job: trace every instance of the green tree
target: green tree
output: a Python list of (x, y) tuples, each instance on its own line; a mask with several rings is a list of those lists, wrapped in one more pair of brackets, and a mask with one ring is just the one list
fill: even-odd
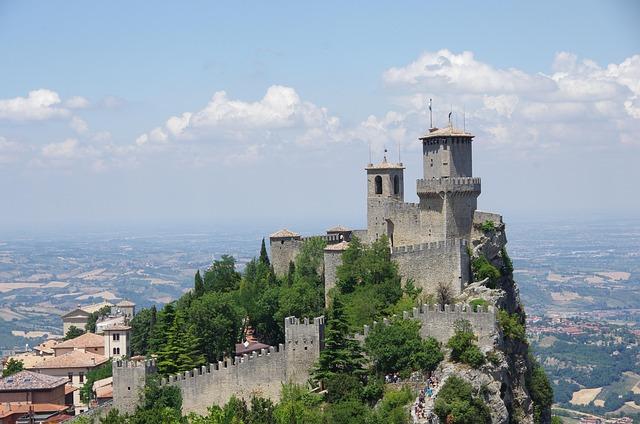
[(85, 333), (85, 331), (77, 327), (72, 325), (73, 326), (70, 326), (64, 338), (64, 340), (68, 340), (73, 339)]
[(172, 326), (169, 332), (166, 345), (158, 352), (158, 369), (162, 375), (172, 374), (193, 369), (202, 365), (205, 363), (205, 357), (200, 351), (200, 341), (197, 335), (195, 327), (187, 322), (185, 318), (185, 312), (179, 309), (176, 313)]
[(131, 326), (132, 330), (131, 337), (131, 347), (132, 355), (146, 355), (149, 349), (149, 340), (155, 324), (156, 316), (156, 309), (155, 305), (150, 308), (143, 309), (136, 314), (131, 321)]
[(200, 273), (200, 270), (197, 270), (194, 280), (194, 295), (195, 297), (199, 297), (203, 295), (205, 291), (204, 281), (203, 280)]
[(260, 262), (268, 267), (272, 266), (271, 265), (268, 255), (265, 242), (265, 240), (263, 237), (261, 244), (260, 254), (259, 259)]
[(10, 358), (5, 365), (2, 371), (2, 378), (7, 377), (17, 373), (23, 370), (24, 368), (24, 364), (22, 360), (17, 360), (13, 358)]
[(534, 422), (537, 423), (547, 422), (550, 418), (550, 410), (553, 400), (553, 390), (544, 370), (530, 354), (529, 358), (530, 364), (530, 371), (525, 377), (525, 383), (534, 405)]
[(483, 364), (486, 359), (478, 347), (475, 343), (477, 338), (472, 331), (470, 322), (463, 320), (459, 320), (454, 324), (455, 328), (455, 334), (448, 340), (447, 345), (451, 350), (450, 356), (452, 361), (466, 363), (476, 368)]
[(240, 288), (237, 292), (238, 301), (246, 313), (249, 323), (255, 331), (256, 337), (264, 343), (272, 345), (276, 345), (284, 340), (283, 322), (279, 322), (276, 317), (279, 306), (279, 295), (280, 287), (271, 267), (266, 265), (254, 259), (246, 265), (244, 275), (240, 284)]
[(224, 293), (208, 292), (201, 297), (193, 301), (189, 310), (189, 319), (196, 329), (200, 339), (200, 350), (205, 356), (208, 363), (215, 363), (225, 355), (233, 356), (235, 352), (235, 345), (242, 336), (244, 312), (237, 304), (230, 293)]
[(176, 311), (173, 303), (167, 303), (157, 315), (156, 322), (153, 326), (150, 331), (148, 343), (148, 352), (153, 353), (159, 352), (162, 347), (166, 346), (168, 335), (173, 324)]
[(111, 312), (111, 306), (107, 305), (108, 306), (104, 306), (97, 311), (90, 313), (85, 326), (85, 331), (95, 333), (96, 329), (96, 324), (99, 319), (105, 316), (108, 316)]
[(222, 255), (220, 259), (213, 262), (212, 266), (204, 273), (204, 286), (206, 291), (225, 292), (236, 290), (241, 282), (241, 274), (235, 270), (235, 257), (228, 255)]
[(336, 268), (337, 286), (339, 293), (343, 295), (343, 300), (350, 327), (355, 329), (380, 317), (401, 299), (403, 293), (397, 264), (391, 260), (388, 238), (384, 235), (369, 246), (364, 246), (357, 237), (353, 237), (348, 248), (342, 253), (342, 264)]
[(86, 375), (85, 383), (80, 390), (80, 398), (83, 403), (88, 404), (94, 396), (93, 387), (94, 382), (102, 379), (107, 378), (112, 376), (112, 364), (110, 359), (109, 361), (102, 365), (89, 371)]
[(322, 424), (326, 422), (323, 419), (320, 407), (322, 400), (321, 396), (310, 392), (301, 386), (287, 384), (282, 386), (280, 402), (276, 407), (274, 413), (276, 424)]
[(488, 278), (487, 287), (494, 289), (496, 288), (498, 280), (501, 275), (500, 271), (494, 266), (490, 263), (484, 255), (482, 255), (472, 260), (471, 269), (472, 267), (473, 277), (474, 281), (481, 281)]
[(498, 323), (503, 332), (504, 337), (515, 340), (523, 342), (527, 342), (525, 329), (524, 322), (518, 314), (510, 314), (504, 310), (500, 310), (498, 313)]
[(297, 274), (301, 276), (308, 276), (322, 279), (319, 273), (322, 268), (324, 257), (324, 249), (326, 246), (326, 241), (320, 237), (312, 237), (305, 240), (302, 245), (300, 251), (296, 257), (295, 262), (295, 269)]
[(362, 375), (363, 371), (364, 359), (360, 351), (360, 347), (357, 341), (349, 337), (349, 329), (342, 301), (340, 295), (333, 300), (332, 305), (329, 311), (325, 331), (325, 347), (321, 352), (316, 366), (313, 371), (313, 377), (318, 381), (323, 382), (338, 374)]
[(439, 391), (434, 407), (434, 411), (442, 423), (459, 424), (480, 424), (491, 423), (490, 410), (481, 398), (475, 395), (472, 385), (461, 378), (454, 375), (448, 378)]
[(368, 355), (373, 361), (374, 367), (379, 373), (406, 372), (417, 370), (433, 371), (444, 358), (438, 342), (431, 337), (423, 340), (420, 334), (420, 322), (415, 320), (396, 320), (388, 325), (377, 325), (370, 332), (365, 341), (365, 349)]

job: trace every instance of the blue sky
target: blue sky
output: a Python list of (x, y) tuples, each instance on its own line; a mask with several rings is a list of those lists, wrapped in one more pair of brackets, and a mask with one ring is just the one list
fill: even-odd
[(201, 224), (226, 227), (247, 225), (302, 226), (311, 220), (324, 225), (342, 223), (357, 226), (364, 222), (364, 171), (370, 143), (378, 160), (385, 146), (395, 153), (399, 143), (407, 170), (407, 193), (412, 193), (421, 168), (418, 135), (429, 126), (423, 103), (432, 96), (440, 125), (451, 107), (460, 126), (464, 109), (468, 129), (476, 135), (474, 173), (484, 179), (480, 208), (500, 211), (512, 219), (575, 214), (636, 216), (640, 208), (635, 186), (640, 177), (637, 164), (640, 154), (640, 3), (633, 1), (593, 2), (393, 2), (316, 2), (246, 2), (239, 4), (212, 2), (141, 2), (8, 1), (0, 3), (0, 184), (2, 211), (0, 229)]

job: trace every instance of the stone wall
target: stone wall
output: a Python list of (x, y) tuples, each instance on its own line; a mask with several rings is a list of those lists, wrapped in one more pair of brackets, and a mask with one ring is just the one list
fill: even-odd
[[(403, 319), (415, 319), (421, 322), (420, 334), (423, 338), (433, 337), (444, 344), (454, 335), (456, 320), (466, 320), (470, 322), (474, 333), (478, 338), (478, 345), (486, 350), (491, 349), (494, 345), (495, 339), (498, 334), (495, 308), (491, 307), (486, 308), (478, 307), (477, 312), (469, 305), (458, 304), (454, 305), (444, 305), (443, 309), (440, 305), (425, 305), (403, 313)], [(379, 325), (388, 325), (390, 321), (386, 318), (380, 323), (374, 322), (372, 326), (364, 325), (363, 332), (355, 335), (356, 340), (364, 341), (372, 327)]]
[(337, 279), (336, 274), (337, 267), (342, 264), (342, 250), (324, 250), (324, 285), (325, 301), (325, 305), (328, 305), (329, 301), (328, 297), (330, 290), (334, 288), (336, 284)]
[(400, 274), (404, 277), (405, 282), (409, 279), (413, 280), (416, 287), (422, 288), (424, 294), (435, 294), (438, 284), (442, 282), (447, 284), (452, 288), (454, 295), (458, 295), (470, 280), (469, 257), (466, 248), (467, 244), (466, 240), (456, 239), (393, 248), (391, 257), (398, 265)]
[(294, 261), (301, 248), (303, 241), (300, 239), (272, 239), (270, 242), (270, 257), (271, 263), (277, 276), (285, 276), (288, 272), (290, 262)]
[(122, 412), (130, 413), (134, 412), (145, 384), (146, 375), (156, 372), (156, 365), (155, 360), (137, 361), (120, 360), (112, 362), (113, 372), (113, 401), (115, 406)]
[[(318, 317), (312, 320), (306, 319), (302, 320), (289, 316), (285, 321), (285, 344), (274, 347), (213, 364), (162, 379), (161, 385), (174, 385), (180, 388), (183, 400), (183, 415), (192, 412), (206, 415), (208, 407), (214, 404), (221, 405), (226, 404), (233, 395), (248, 401), (254, 395), (278, 401), (283, 383), (305, 384), (309, 378), (309, 371), (318, 358), (323, 345), (324, 335), (324, 317)], [(155, 372), (155, 363), (116, 361), (113, 366), (114, 374), (114, 406), (122, 411), (133, 412), (139, 399), (139, 392), (143, 388), (146, 375)]]

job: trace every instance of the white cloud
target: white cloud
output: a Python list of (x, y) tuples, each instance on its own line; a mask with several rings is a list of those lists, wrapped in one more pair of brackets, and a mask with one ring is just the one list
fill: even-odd
[(477, 61), (472, 52), (466, 51), (460, 54), (456, 54), (444, 49), (437, 52), (426, 52), (413, 62), (403, 67), (393, 67), (383, 73), (383, 81), (392, 86), (400, 86), (421, 87), (433, 90), (448, 90), (459, 92), (482, 94), (505, 93), (512, 93), (553, 90), (554, 83), (542, 75), (530, 74), (514, 68), (504, 69), (497, 69), (488, 64)]
[[(404, 118), (399, 125), (415, 136), (426, 129), (425, 112), (427, 100), (433, 96), (436, 124), (442, 126), (446, 120), (450, 104), (454, 104), (454, 117), (461, 125), (463, 105), (466, 110), (467, 128), (472, 130), (485, 145), (505, 146), (512, 145), (523, 150), (558, 148), (569, 146), (592, 146), (599, 149), (610, 148), (624, 144), (639, 144), (637, 135), (640, 130), (640, 55), (629, 57), (619, 64), (600, 65), (592, 60), (582, 59), (571, 53), (561, 52), (554, 57), (550, 74), (530, 73), (512, 68), (499, 69), (477, 60), (471, 52), (456, 54), (446, 50), (426, 52), (406, 66), (389, 68), (383, 75), (383, 80), (397, 95), (397, 99), (404, 109), (399, 112)], [(380, 118), (369, 118), (366, 128), (389, 143), (393, 139), (388, 133), (390, 128), (398, 129), (398, 122), (387, 122)]]
[(20, 121), (35, 120), (44, 120), (48, 119), (68, 116), (70, 113), (67, 109), (60, 107), (61, 101), (59, 95), (55, 92), (47, 89), (31, 90), (26, 97), (17, 97), (9, 99), (0, 99), (0, 119), (4, 119)]
[(307, 144), (311, 142), (339, 141), (341, 139), (339, 118), (330, 115), (326, 109), (301, 99), (294, 88), (275, 85), (269, 87), (262, 99), (252, 102), (230, 99), (225, 91), (216, 92), (204, 108), (195, 112), (185, 112), (167, 119), (163, 127), (157, 127), (150, 131), (139, 136), (135, 142), (139, 147), (150, 143), (166, 143), (172, 140), (187, 140), (191, 139), (208, 140), (219, 142), (244, 142), (260, 140), (275, 143), (294, 142), (300, 144)]
[(86, 108), (90, 106), (90, 102), (85, 98), (81, 96), (75, 96), (66, 100), (64, 103), (65, 106), (70, 109), (82, 109)]
[(78, 144), (78, 139), (69, 138), (62, 142), (56, 143), (51, 143), (43, 146), (42, 151), (42, 155), (49, 158), (64, 158), (68, 159), (77, 157), (79, 155)]
[(69, 124), (70, 126), (76, 133), (81, 134), (85, 134), (88, 130), (88, 126), (86, 122), (82, 119), (76, 116), (73, 116), (70, 121)]

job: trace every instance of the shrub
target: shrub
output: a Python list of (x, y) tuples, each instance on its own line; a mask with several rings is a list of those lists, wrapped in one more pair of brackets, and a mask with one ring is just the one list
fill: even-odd
[(483, 354), (480, 350), (477, 345), (471, 345), (464, 351), (460, 357), (461, 362), (465, 363), (473, 367), (473, 368), (477, 368), (481, 366), (485, 362), (485, 358)]
[(469, 303), (473, 310), (473, 311), (477, 311), (479, 306), (480, 307), (485, 308), (491, 304), (487, 301), (483, 299), (474, 299), (469, 302)]
[(498, 323), (502, 330), (504, 336), (510, 339), (525, 342), (527, 341), (525, 328), (520, 319), (519, 315), (515, 314), (510, 314), (504, 310), (500, 310), (498, 314)]
[(446, 381), (440, 390), (435, 403), (434, 411), (442, 423), (461, 424), (482, 424), (491, 422), (490, 410), (481, 398), (475, 395), (471, 384), (456, 376), (451, 376)]
[(481, 227), (482, 231), (487, 232), (491, 232), (495, 230), (496, 229), (495, 224), (492, 220), (485, 220), (481, 225)]
[(492, 364), (496, 366), (500, 364), (501, 361), (500, 358), (495, 351), (491, 351), (486, 354), (486, 359)]
[(451, 337), (447, 343), (447, 345), (451, 350), (450, 356), (452, 361), (465, 363), (475, 368), (481, 366), (485, 360), (484, 356), (475, 343), (474, 342), (478, 339), (471, 330), (471, 326), (469, 322), (465, 320), (460, 320), (453, 325), (456, 327), (454, 336)]
[(530, 371), (525, 377), (525, 384), (534, 404), (534, 423), (540, 423), (545, 421), (545, 417), (549, 412), (553, 399), (553, 390), (544, 370), (537, 362), (534, 358), (530, 357), (531, 365)]
[(363, 396), (363, 385), (361, 381), (358, 377), (351, 375), (342, 373), (340, 374), (336, 374), (326, 380), (325, 383), (327, 392), (325, 396), (325, 400), (330, 403), (336, 403), (354, 400), (360, 401)]
[(373, 361), (374, 367), (380, 373), (402, 372), (407, 373), (414, 370), (423, 370), (430, 371), (435, 369), (444, 356), (437, 341), (432, 338), (422, 339), (420, 335), (420, 322), (413, 320), (395, 320), (391, 324), (375, 326), (369, 334), (365, 341), (365, 350)]
[(471, 264), (474, 280), (475, 281), (481, 281), (488, 277), (487, 287), (495, 289), (497, 285), (497, 281), (501, 275), (499, 270), (489, 262), (485, 256), (480, 256), (477, 258), (472, 260), (472, 264)]
[(506, 248), (502, 247), (500, 252), (503, 262), (503, 268), (502, 266), (503, 273), (508, 274), (512, 274), (513, 272), (513, 264), (506, 250)]

